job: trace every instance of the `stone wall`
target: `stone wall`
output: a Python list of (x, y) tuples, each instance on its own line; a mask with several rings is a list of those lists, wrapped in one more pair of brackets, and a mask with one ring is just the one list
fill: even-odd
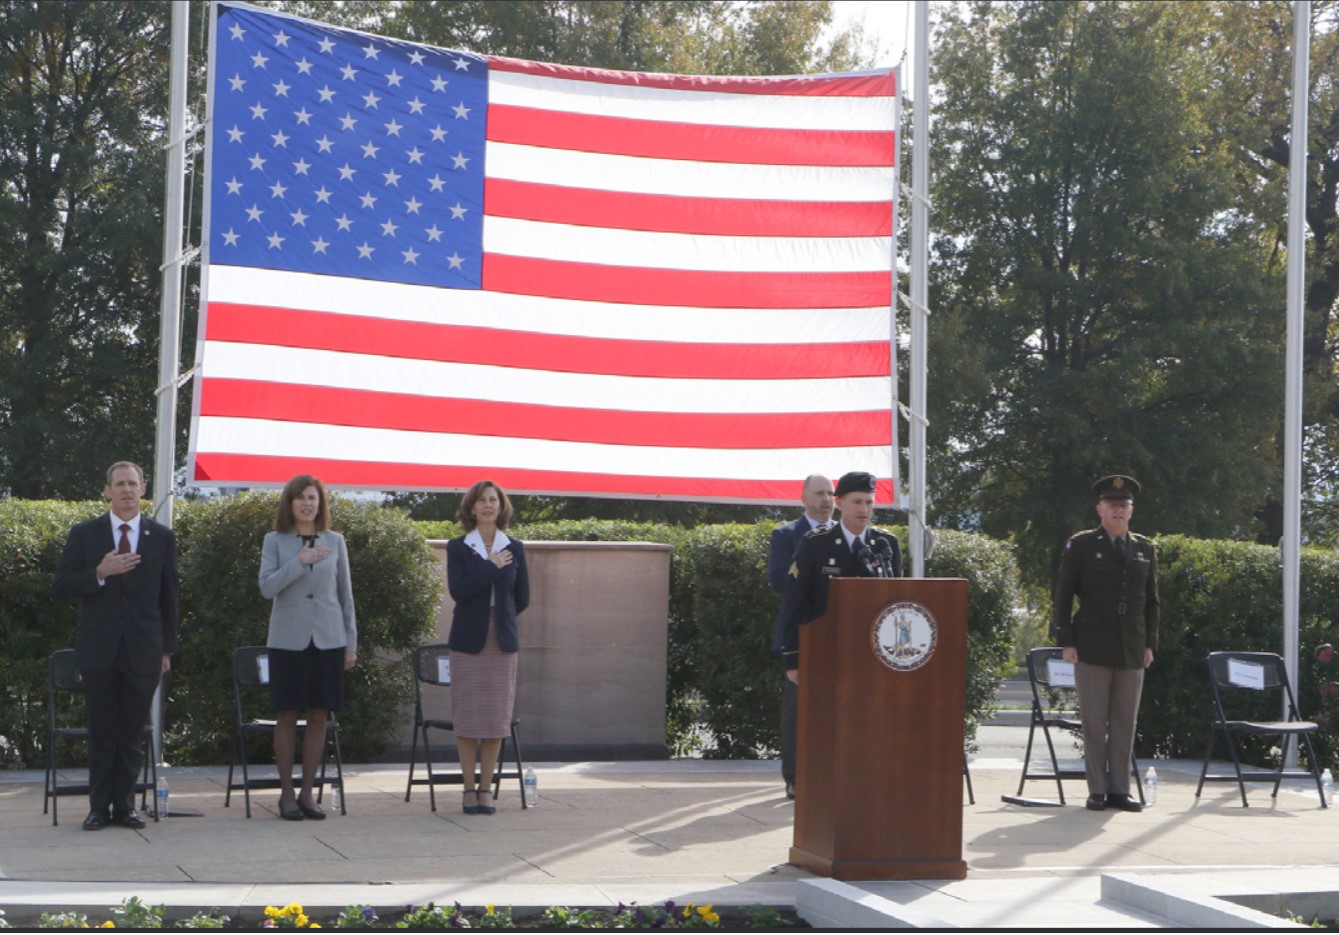
[[(665, 715), (670, 546), (655, 543), (601, 542), (525, 542), (531, 585), (531, 606), (518, 618), (521, 647), (516, 708), (523, 752), (527, 760), (646, 759), (666, 758)], [(445, 541), (430, 541), (442, 564), (443, 603), (439, 611), (437, 641), (447, 642), (454, 603), (445, 589)], [(428, 708), (428, 717), (447, 715), (450, 699), (436, 697)], [(407, 727), (400, 739), (406, 759), (413, 734)], [(441, 752), (450, 759), (455, 756), (453, 745)], [(449, 690), (436, 690), (438, 696), (449, 695)]]

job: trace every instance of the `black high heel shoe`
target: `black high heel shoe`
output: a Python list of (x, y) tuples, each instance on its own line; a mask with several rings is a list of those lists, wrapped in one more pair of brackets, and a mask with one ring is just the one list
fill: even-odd
[[(474, 790), (463, 790), (462, 813), (469, 815), (479, 814), (481, 810), (477, 802), (477, 792)], [(466, 804), (470, 795), (476, 795), (476, 804)]]
[[(494, 815), (496, 811), (496, 807), (491, 803), (494, 801), (491, 791), (484, 791), (480, 790), (477, 794), (479, 803), (477, 807), (477, 813), (485, 815)], [(484, 804), (483, 796), (488, 795), (488, 804)]]

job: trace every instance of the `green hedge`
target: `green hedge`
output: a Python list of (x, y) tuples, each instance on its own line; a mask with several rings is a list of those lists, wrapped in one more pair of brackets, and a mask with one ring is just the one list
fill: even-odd
[[(766, 756), (776, 749), (780, 667), (769, 650), (778, 600), (766, 583), (766, 554), (773, 523), (684, 528), (645, 523), (589, 520), (522, 525), (513, 530), (520, 539), (568, 541), (652, 541), (672, 545), (669, 619), (667, 744), (678, 754), (705, 744), (704, 755), (737, 758)], [(271, 525), (277, 499), (275, 493), (254, 493), (212, 501), (179, 503), (175, 521), (182, 557), (182, 652), (167, 683), (167, 757), (176, 763), (220, 762), (228, 758), (232, 738), (230, 654), (235, 646), (264, 642), (269, 609), (257, 588), (260, 541)], [(360, 630), (360, 663), (348, 678), (349, 703), (342, 718), (349, 760), (372, 758), (393, 736), (412, 688), (404, 666), (383, 662), (384, 655), (398, 656), (432, 633), (442, 579), (424, 538), (448, 538), (460, 532), (452, 522), (411, 523), (400, 510), (363, 505), (334, 497), (335, 525), (349, 541)], [(8, 767), (41, 764), (46, 655), (72, 641), (75, 604), (49, 599), (50, 578), (68, 527), (105, 509), (105, 504), (0, 501), (0, 553), (5, 563), (0, 581), (0, 636), (6, 648), (0, 667), (7, 688), (0, 698), (0, 756)], [(969, 734), (992, 705), (999, 678), (1008, 671), (1018, 576), (1010, 545), (977, 536), (945, 532), (928, 567), (929, 575), (969, 579)]]
[[(165, 755), (171, 763), (227, 762), (234, 737), (230, 657), (234, 647), (265, 642), (270, 607), (257, 588), (261, 540), (272, 525), (277, 506), (277, 493), (255, 493), (211, 501), (178, 503), (174, 514), (181, 568), (181, 651), (166, 682)], [(345, 756), (354, 761), (371, 759), (391, 742), (406, 703), (412, 702), (412, 685), (404, 665), (385, 662), (384, 655), (400, 655), (433, 632), (441, 591), (439, 565), (417, 529), (402, 511), (363, 505), (334, 496), (332, 500), (333, 525), (347, 537), (359, 626), (360, 660), (346, 680), (347, 707), (341, 718)], [(106, 510), (106, 504), (10, 501), (0, 503), (0, 639), (5, 647), (0, 666), (5, 689), (0, 698), (0, 762), (9, 767), (36, 768), (43, 762), (46, 689), (45, 659), (52, 651), (72, 644), (76, 603), (50, 599), (51, 576), (70, 525)]]
[[(272, 525), (278, 502), (276, 492), (245, 494), (192, 505), (179, 513), (176, 525), (181, 541), (183, 594), (193, 598), (183, 606), (181, 664), (169, 687), (168, 750), (190, 762), (224, 762), (230, 754), (233, 733), (230, 719), (220, 719), (215, 712), (232, 704), (230, 654), (235, 646), (264, 644), (271, 605), (258, 592), (260, 541)], [(413, 687), (408, 669), (398, 658), (435, 633), (436, 611), (442, 597), (439, 563), (405, 512), (336, 497), (331, 497), (332, 525), (347, 541), (359, 633), (359, 661), (345, 677), (346, 705), (340, 716), (344, 756), (354, 762), (370, 760), (388, 747), (402, 723), (405, 706), (412, 703)]]
[[(1015, 672), (1014, 634), (1019, 621), (1018, 611), (1022, 604), (1020, 577), (1012, 545), (983, 536), (951, 531), (937, 532), (938, 544), (926, 565), (927, 577), (963, 578), (969, 581), (967, 687), (967, 734), (969, 741), (974, 738), (979, 723), (993, 712), (1001, 680)], [(905, 554), (906, 530), (901, 530)]]
[(76, 605), (52, 600), (50, 593), (54, 569), (71, 526), (106, 509), (106, 504), (41, 501), (0, 500), (0, 647), (0, 682), (4, 687), (0, 694), (0, 768), (34, 768), (44, 763), (47, 692), (46, 664), (51, 651), (72, 645)]
[(782, 670), (779, 658), (770, 651), (779, 599), (767, 582), (767, 563), (770, 535), (776, 523), (734, 524), (695, 528), (690, 547), (694, 552), (695, 590), (691, 600), (693, 628), (686, 634), (687, 663), (693, 675), (691, 683), (703, 702), (701, 714), (706, 730), (707, 756), (736, 759), (757, 758), (778, 750), (779, 706)]
[[(715, 745), (705, 753), (730, 759), (771, 755), (778, 747), (781, 666), (770, 649), (780, 597), (767, 584), (766, 569), (770, 535), (776, 524), (705, 526), (694, 530), (691, 545), (695, 552), (694, 628), (691, 635), (692, 661), (698, 691), (705, 703), (704, 720)], [(1001, 679), (1011, 671), (1013, 612), (1019, 597), (1018, 571), (1009, 545), (978, 536), (945, 531), (926, 569), (931, 577), (961, 577), (969, 580), (968, 657), (968, 736), (973, 737), (979, 719), (991, 709)], [(905, 528), (894, 530), (905, 540)]]
[[(1224, 650), (1283, 652), (1281, 562), (1278, 548), (1236, 542), (1201, 540), (1180, 536), (1158, 538), (1159, 587), (1162, 606), (1159, 645), (1154, 665), (1147, 672), (1139, 723), (1139, 754), (1202, 759), (1211, 715), (1211, 703), (1204, 660), (1209, 652)], [(1301, 595), (1299, 612), (1300, 684), (1295, 688), (1304, 718), (1318, 711), (1319, 700), (1311, 663), (1315, 647), (1339, 638), (1333, 617), (1339, 607), (1339, 554), (1329, 550), (1303, 549), (1301, 557)], [(1335, 765), (1336, 744), (1333, 723), (1321, 737), (1318, 755), (1326, 765)], [(1273, 758), (1266, 741), (1246, 745), (1248, 757), (1261, 764)], [(1275, 719), (1279, 712), (1271, 708), (1260, 712), (1266, 719)]]

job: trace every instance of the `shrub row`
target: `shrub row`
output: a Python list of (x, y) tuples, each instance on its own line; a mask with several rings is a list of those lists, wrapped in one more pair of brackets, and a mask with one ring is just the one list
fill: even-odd
[[(1199, 540), (1181, 536), (1164, 536), (1157, 540), (1162, 611), (1158, 654), (1146, 677), (1139, 724), (1139, 755), (1203, 758), (1211, 714), (1211, 703), (1204, 659), (1209, 652), (1225, 650), (1283, 652), (1282, 568), (1278, 548), (1237, 542)], [(1301, 556), (1301, 592), (1299, 612), (1300, 674), (1295, 688), (1304, 718), (1314, 715), (1321, 707), (1313, 664), (1316, 648), (1339, 637), (1333, 616), (1339, 604), (1339, 555), (1330, 550), (1304, 549)], [(1331, 722), (1318, 738), (1318, 757), (1327, 765), (1335, 765), (1337, 723)], [(1262, 763), (1273, 758), (1269, 746), (1275, 739), (1245, 744), (1249, 758)], [(1264, 720), (1278, 719), (1277, 709), (1261, 710)]]
[[(673, 545), (670, 595), (667, 742), (678, 753), (706, 741), (705, 755), (735, 758), (765, 756), (776, 750), (780, 667), (769, 648), (778, 599), (766, 584), (765, 565), (771, 523), (684, 528), (629, 522), (586, 520), (527, 525), (513, 530), (523, 540), (652, 541)], [(271, 525), (277, 502), (275, 493), (252, 493), (211, 501), (179, 503), (174, 524), (180, 543), (182, 590), (182, 651), (166, 684), (165, 751), (173, 763), (223, 762), (230, 756), (233, 732), (230, 657), (234, 647), (264, 642), (269, 611), (256, 586), (260, 542)], [(367, 505), (336, 497), (332, 503), (334, 522), (348, 540), (360, 630), (360, 665), (349, 673), (347, 709), (341, 719), (349, 760), (371, 759), (385, 749), (413, 692), (406, 667), (393, 661), (432, 633), (442, 581), (425, 538), (448, 538), (460, 532), (453, 523), (412, 523), (401, 510)], [(24, 502), (0, 500), (0, 636), (7, 650), (0, 659), (0, 765), (33, 768), (41, 763), (45, 722), (45, 659), (72, 639), (76, 605), (49, 598), (51, 574), (70, 525), (105, 510), (105, 503)], [(946, 532), (928, 570), (933, 574), (971, 580), (969, 707), (973, 724), (991, 705), (998, 679), (1008, 669), (1013, 609), (1018, 600), (1017, 573), (1009, 546), (980, 537)]]
[[(686, 528), (588, 519), (516, 527), (517, 536), (531, 540), (654, 541), (672, 545), (667, 742), (679, 753), (705, 737), (705, 755), (736, 758), (766, 755), (776, 748), (779, 665), (768, 650), (778, 602), (764, 575), (771, 523)], [(1158, 540), (1163, 608), (1158, 662), (1148, 673), (1140, 723), (1141, 756), (1202, 757), (1210, 710), (1203, 657), (1219, 649), (1282, 651), (1281, 569), (1276, 548), (1167, 535)], [(264, 642), (269, 610), (256, 585), (260, 543), (275, 514), (276, 494), (253, 493), (212, 501), (179, 503), (176, 514), (182, 569), (182, 653), (167, 683), (167, 756), (180, 763), (221, 762), (232, 752), (230, 654), (235, 646)], [(432, 633), (442, 581), (425, 539), (459, 534), (452, 523), (412, 523), (402, 511), (334, 498), (334, 522), (349, 540), (362, 655), (348, 682), (349, 704), (343, 720), (349, 759), (372, 759), (393, 736), (412, 691), (406, 668), (392, 661)], [(105, 510), (105, 503), (0, 502), (0, 766), (34, 768), (42, 763), (46, 694), (45, 659), (72, 640), (75, 605), (49, 598), (51, 574), (70, 525)], [(1019, 586), (1011, 545), (978, 536), (944, 531), (926, 573), (969, 579), (969, 733), (990, 710), (999, 679), (1009, 671)], [(1330, 550), (1303, 550), (1300, 642), (1303, 664), (1297, 692), (1304, 717), (1336, 705), (1335, 657), (1315, 658), (1316, 648), (1339, 640), (1331, 609), (1339, 605), (1339, 555)], [(1339, 756), (1339, 717), (1327, 717), (1319, 748), (1328, 766)], [(1258, 746), (1251, 755), (1264, 760), (1270, 751)]]
[[(165, 682), (165, 748), (170, 761), (184, 763), (228, 762), (234, 744), (231, 652), (238, 646), (265, 643), (270, 606), (260, 595), (257, 583), (261, 540), (272, 525), (277, 506), (276, 492), (247, 494), (212, 501), (179, 503), (175, 512), (181, 572), (181, 652)], [(412, 685), (404, 666), (393, 660), (433, 632), (440, 595), (440, 575), (435, 557), (404, 512), (333, 498), (333, 522), (348, 541), (359, 628), (360, 663), (346, 678), (347, 709), (341, 717), (345, 756), (355, 762), (375, 757), (398, 726), (405, 705), (412, 702)], [(70, 525), (106, 510), (105, 502), (65, 503), (0, 500), (0, 640), (6, 648), (0, 659), (0, 765), (35, 769), (43, 763), (46, 705), (46, 658), (52, 651), (72, 644), (76, 604), (49, 598), (52, 574)]]

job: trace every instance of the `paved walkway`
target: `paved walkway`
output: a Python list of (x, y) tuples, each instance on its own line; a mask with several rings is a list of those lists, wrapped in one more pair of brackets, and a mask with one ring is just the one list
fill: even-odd
[[(458, 789), (441, 788), (435, 815), (421, 787), (404, 803), (405, 766), (347, 767), (349, 815), (293, 824), (276, 819), (276, 793), (259, 793), (248, 821), (238, 800), (223, 808), (224, 768), (170, 769), (173, 808), (198, 812), (200, 817), (175, 817), (139, 832), (112, 827), (96, 833), (82, 832), (83, 801), (63, 799), (59, 828), (42, 814), (42, 773), (0, 773), (0, 904), (11, 923), (34, 918), (39, 911), (76, 908), (102, 918), (127, 895), (187, 913), (216, 907), (236, 918), (259, 920), (265, 906), (298, 902), (317, 914), (358, 903), (397, 913), (409, 904), (511, 905), (519, 913), (552, 905), (593, 906), (674, 901), (725, 906), (801, 906), (826, 883), (786, 864), (793, 809), (782, 794), (775, 762), (682, 761), (625, 763), (537, 764), (541, 801), (537, 809), (522, 810), (516, 782), (504, 786), (497, 816), (461, 815)], [(1068, 783), (1069, 807), (1025, 809), (1000, 802), (1016, 789), (1019, 763), (994, 744), (986, 727), (982, 755), (971, 765), (977, 804), (964, 806), (964, 853), (970, 872), (964, 881), (866, 884), (853, 893), (838, 885), (840, 899), (901, 908), (914, 923), (972, 927), (1156, 927), (1177, 924), (1150, 892), (1165, 884), (1204, 896), (1253, 892), (1264, 902), (1310, 878), (1339, 890), (1339, 809), (1320, 810), (1314, 791), (1285, 790), (1274, 803), (1266, 785), (1251, 789), (1251, 807), (1243, 810), (1234, 785), (1211, 785), (1200, 802), (1192, 797), (1199, 764), (1159, 761), (1160, 802), (1142, 814), (1085, 811), (1082, 783)], [(1120, 898), (1115, 877), (1161, 882)], [(1054, 785), (1032, 782), (1027, 794), (1053, 797)], [(849, 916), (829, 919), (835, 924), (860, 925)]]

